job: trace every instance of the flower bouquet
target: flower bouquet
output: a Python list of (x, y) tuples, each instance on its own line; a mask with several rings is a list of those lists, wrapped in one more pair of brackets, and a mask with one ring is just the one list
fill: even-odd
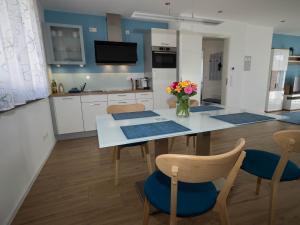
[(188, 117), (189, 115), (189, 98), (197, 94), (197, 85), (187, 80), (188, 81), (176, 82), (172, 82), (171, 85), (166, 88), (167, 93), (170, 94), (174, 95), (177, 97), (176, 108), (176, 115), (179, 117)]

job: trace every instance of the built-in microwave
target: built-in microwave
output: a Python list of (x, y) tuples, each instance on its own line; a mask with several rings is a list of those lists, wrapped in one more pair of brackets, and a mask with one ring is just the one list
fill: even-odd
[(176, 68), (177, 64), (177, 48), (175, 47), (165, 47), (153, 46), (152, 49), (152, 68)]

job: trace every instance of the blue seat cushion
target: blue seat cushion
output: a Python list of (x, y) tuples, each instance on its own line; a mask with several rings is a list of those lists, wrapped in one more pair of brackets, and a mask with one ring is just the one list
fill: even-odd
[[(246, 151), (246, 157), (244, 161), (243, 162), (242, 169), (246, 171), (251, 174), (255, 175), (262, 178), (271, 180), (274, 172), (280, 159), (280, 156), (269, 152), (258, 150), (253, 149), (249, 149), (247, 150)], [(280, 181), (288, 181), (295, 180), (299, 178), (300, 178), (300, 170), (296, 164), (289, 160), (286, 166)]]
[(143, 142), (140, 142), (128, 144), (117, 146), (120, 148), (133, 147), (143, 145), (147, 143), (147, 141)]
[[(204, 213), (209, 210), (213, 208), (216, 202), (217, 196), (217, 191), (215, 187), (212, 182), (202, 183), (190, 183), (178, 182), (177, 209), (177, 217), (187, 217), (199, 215)], [(151, 204), (156, 208), (160, 210), (165, 213), (170, 214), (171, 178), (165, 175), (160, 171), (156, 171), (147, 179), (144, 185), (144, 189), (145, 195)]]

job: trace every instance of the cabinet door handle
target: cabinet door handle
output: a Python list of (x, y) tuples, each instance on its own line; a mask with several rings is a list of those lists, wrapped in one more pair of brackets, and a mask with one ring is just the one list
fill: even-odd
[(123, 102), (125, 101), (121, 102), (117, 102), (120, 104), (124, 104), (125, 103), (126, 104), (128, 102)]
[(117, 96), (122, 97), (126, 96), (126, 94), (125, 94), (121, 94)]
[(98, 103), (91, 103), (90, 106), (100, 106), (102, 104)]
[(71, 97), (66, 97), (62, 98), (62, 100), (73, 100), (73, 98)]

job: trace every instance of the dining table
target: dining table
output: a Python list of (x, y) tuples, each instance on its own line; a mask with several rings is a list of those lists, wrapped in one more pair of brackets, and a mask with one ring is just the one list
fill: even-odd
[[(162, 154), (168, 154), (169, 149), (168, 144), (170, 138), (187, 135), (196, 135), (196, 155), (207, 156), (211, 154), (211, 135), (213, 131), (233, 128), (239, 126), (279, 119), (281, 115), (268, 114), (260, 112), (251, 112), (241, 109), (222, 106), (206, 106), (204, 105), (199, 107), (200, 110), (191, 110), (189, 117), (176, 117), (176, 109), (160, 109), (151, 111), (154, 115), (147, 113), (145, 117), (141, 116), (130, 116), (134, 114), (129, 113), (122, 115), (120, 119), (113, 115), (109, 114), (101, 115), (96, 117), (98, 140), (100, 149), (108, 147), (112, 147), (140, 142), (150, 141), (154, 141), (154, 153), (156, 157)], [(143, 198), (143, 183), (141, 182), (136, 186), (139, 193)], [(153, 125), (161, 125), (167, 125), (162, 127), (150, 127)], [(181, 129), (172, 129), (174, 124)], [(171, 123), (170, 132), (168, 130)]]

